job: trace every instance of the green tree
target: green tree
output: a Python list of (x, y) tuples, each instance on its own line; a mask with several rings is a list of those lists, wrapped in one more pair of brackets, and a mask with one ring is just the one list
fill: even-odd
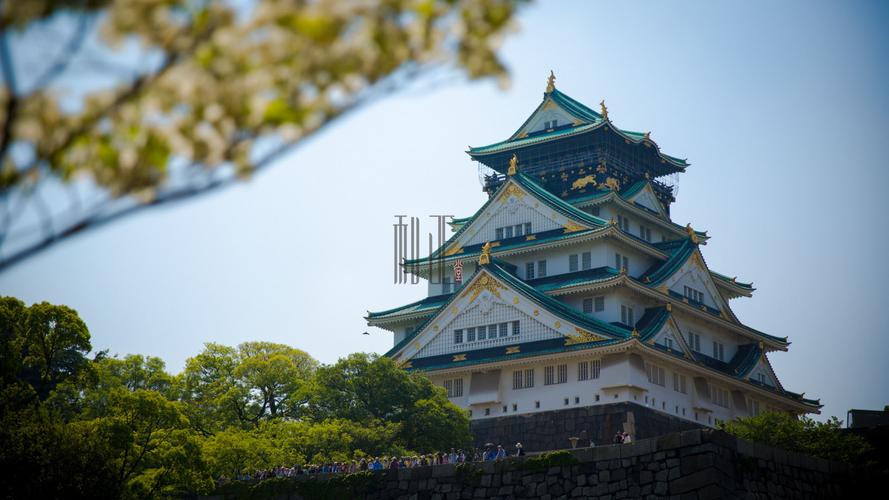
[(285, 345), (266, 342), (246, 342), (235, 348), (209, 343), (201, 353), (187, 361), (180, 383), (182, 398), (187, 404), (189, 415), (196, 426), (206, 434), (234, 425), (257, 427), (262, 420), (288, 417), (295, 418), (303, 412), (306, 399), (306, 387), (318, 363), (305, 352)]
[[(0, 238), (0, 270), (61, 240), (144, 208), (187, 199), (246, 178), (350, 110), (402, 88), (421, 75), (437, 70), (433, 76), (465, 75), (470, 78), (495, 77), (505, 80), (506, 71), (495, 52), (509, 28), (519, 0), (255, 0), (248, 2), (173, 0), (31, 0), (2, 2), (0, 12), (0, 203), (41, 203), (34, 188), (47, 180), (64, 184), (88, 178), (104, 195), (96, 205), (71, 205), (65, 219), (42, 225), (46, 231), (35, 239)], [(27, 48), (16, 54), (19, 32), (40, 33), (51, 57), (42, 57)], [(87, 89), (73, 87), (62, 78), (70, 68), (100, 75)], [(124, 68), (116, 50), (123, 45), (136, 56)], [(29, 60), (29, 75), (18, 74), (16, 61)], [(0, 236), (18, 220), (0, 219)], [(67, 22), (69, 37), (58, 36), (59, 19)], [(16, 252), (6, 252), (5, 239), (16, 242)], [(79, 105), (62, 106), (62, 93)], [(182, 172), (178, 183), (169, 182), (173, 171)], [(85, 58), (78, 57), (86, 44), (91, 49)]]
[(785, 412), (767, 412), (756, 416), (744, 418), (721, 424), (720, 428), (739, 437), (764, 444), (837, 461), (852, 462), (868, 450), (869, 446), (862, 438), (842, 431), (842, 424), (836, 417), (832, 417), (825, 422), (818, 422), (805, 416), (798, 418)]
[(356, 352), (333, 365), (319, 368), (314, 379), (310, 409), (312, 416), (318, 421), (329, 419), (343, 419), (359, 422), (385, 422), (398, 424), (401, 428), (396, 436), (398, 444), (407, 449), (425, 452), (466, 445), (470, 440), (468, 418), (464, 411), (449, 402), (443, 389), (434, 386), (426, 376), (420, 373), (409, 373), (395, 365), (390, 358)]

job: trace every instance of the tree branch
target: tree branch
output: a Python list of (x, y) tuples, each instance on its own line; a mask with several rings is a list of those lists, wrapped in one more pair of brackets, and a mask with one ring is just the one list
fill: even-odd
[(4, 158), (7, 150), (11, 142), (12, 128), (19, 103), (16, 81), (16, 77), (11, 54), (8, 45), (8, 31), (4, 30), (0, 33), (0, 68), (8, 93), (8, 101), (6, 102), (4, 123), (0, 129), (0, 159)]

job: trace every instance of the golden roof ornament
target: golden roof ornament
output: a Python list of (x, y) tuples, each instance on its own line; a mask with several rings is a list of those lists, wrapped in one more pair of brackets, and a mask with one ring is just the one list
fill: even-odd
[(556, 77), (551, 69), (550, 75), (547, 80), (547, 82), (546, 93), (550, 93), (554, 91), (555, 89), (555, 81)]
[(639, 337), (639, 333), (637, 329), (634, 326), (632, 333), (632, 337), (637, 338)]
[(649, 141), (651, 140), (650, 137), (651, 132), (649, 131), (644, 134), (644, 139)]
[(517, 155), (514, 153), (512, 157), (509, 161), (509, 166), (507, 174), (508, 176), (512, 176), (516, 174), (517, 172), (517, 166), (518, 162)]
[(490, 264), (490, 256), (491, 246), (490, 242), (487, 242), (483, 245), (481, 254), (478, 261), (479, 265), (486, 265)]
[(604, 99), (600, 102), (601, 112), (601, 113), (603, 120), (608, 121), (609, 121), (608, 112)]
[(764, 348), (764, 343), (761, 341), (760, 340), (758, 346), (760, 351), (762, 351)]
[(691, 239), (692, 243), (697, 244), (698, 242), (697, 236), (696, 233), (689, 223), (686, 227), (686, 230), (690, 239)]

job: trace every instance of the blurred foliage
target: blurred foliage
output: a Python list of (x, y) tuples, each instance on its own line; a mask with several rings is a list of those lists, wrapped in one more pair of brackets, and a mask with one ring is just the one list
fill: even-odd
[[(492, 77), (506, 83), (506, 69), (495, 53), (503, 36), (512, 28), (518, 0), (255, 0), (249, 2), (196, 0), (31, 0), (0, 3), (0, 67), (0, 194), (32, 186), (47, 176), (67, 182), (87, 177), (114, 198), (129, 196), (146, 206), (174, 198), (163, 191), (174, 165), (205, 173), (227, 165), (241, 178), (249, 177), (256, 169), (349, 110), (381, 94), (396, 90), (431, 68), (448, 68), (473, 79)], [(17, 88), (16, 58), (34, 63), (33, 53), (14, 54), (9, 48), (16, 35), (40, 28), (46, 20), (64, 17), (95, 20), (102, 51), (89, 57), (103, 59), (93, 72), (108, 73), (116, 50), (125, 50), (141, 63), (132, 78), (113, 77), (114, 84), (87, 91), (76, 106), (63, 106), (62, 97), (74, 93), (60, 77), (69, 65), (90, 65), (89, 61), (78, 59), (79, 39), (93, 24), (81, 23), (69, 42), (58, 38), (58, 57), (32, 88)], [(186, 198), (207, 187), (193, 186), (176, 194), (175, 199)], [(71, 229), (78, 231), (94, 222), (89, 217)]]
[(804, 416), (798, 418), (784, 412), (766, 412), (756, 416), (738, 419), (720, 424), (722, 430), (747, 440), (823, 458), (850, 463), (854, 462), (869, 450), (870, 446), (864, 439), (853, 434), (841, 432), (842, 424), (835, 416), (822, 423)]
[(89, 331), (76, 312), (67, 307), (42, 303), (29, 306), (12, 297), (0, 299), (0, 396), (0, 498), (152, 498), (211, 492), (217, 480), (277, 467), (434, 451), (469, 445), (469, 421), (463, 412), (448, 401), (444, 391), (419, 374), (408, 374), (386, 358), (358, 353), (324, 367), (304, 352), (285, 345), (263, 342), (246, 342), (235, 348), (211, 343), (187, 362), (183, 374), (170, 375), (161, 359), (131, 354), (119, 360), (102, 352), (88, 358), (91, 349)]

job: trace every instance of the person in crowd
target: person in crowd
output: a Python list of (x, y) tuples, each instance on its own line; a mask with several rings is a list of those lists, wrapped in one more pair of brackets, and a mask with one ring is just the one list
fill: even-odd
[(622, 436), (623, 438), (622, 443), (631, 443), (632, 441), (632, 439), (629, 433), (625, 432), (624, 431)]
[(623, 443), (623, 433), (619, 430), (618, 430), (613, 438), (613, 444), (619, 444)]
[(519, 442), (515, 444), (516, 451), (515, 456), (524, 456), (525, 454), (524, 450), (523, 449), (523, 445)]
[(500, 445), (497, 445), (497, 449), (495, 457), (495, 460), (501, 460), (505, 458), (506, 458), (506, 452), (504, 448)]

